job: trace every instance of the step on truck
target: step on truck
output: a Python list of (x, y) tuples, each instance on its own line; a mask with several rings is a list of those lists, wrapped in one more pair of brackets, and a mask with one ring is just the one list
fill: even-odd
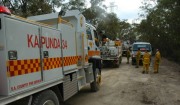
[[(85, 86), (90, 85), (92, 91), (98, 91), (100, 87), (101, 79), (101, 64), (100, 51), (97, 45), (94, 40), (97, 35), (95, 28), (91, 25), (87, 24), (84, 16), (80, 12), (76, 10), (68, 11), (63, 14), (59, 13), (54, 13), (30, 17), (27, 19), (13, 15), (6, 7), (0, 6), (0, 74), (0, 105), (18, 103), (18, 105), (60, 105), (64, 101), (68, 99), (74, 95), (79, 91)], [(87, 30), (91, 32), (92, 40), (89, 40), (86, 33)]]
[(102, 66), (105, 67), (110, 65), (114, 67), (119, 67), (121, 63), (122, 59), (122, 46), (120, 41), (119, 40), (115, 41), (110, 40), (108, 41), (102, 46), (101, 47), (100, 49), (101, 53), (102, 62)]

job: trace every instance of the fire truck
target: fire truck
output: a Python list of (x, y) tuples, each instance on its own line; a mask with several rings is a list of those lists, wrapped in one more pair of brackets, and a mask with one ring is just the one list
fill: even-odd
[[(15, 103), (26, 105), (57, 105), (73, 96), (85, 86), (89, 85), (92, 91), (98, 91), (100, 87), (101, 79), (101, 60), (99, 47), (96, 41), (97, 37), (96, 29), (92, 25), (86, 24), (85, 18), (79, 11), (75, 10), (65, 12), (55, 13), (48, 14), (30, 17), (28, 19), (16, 16), (10, 13), (10, 12), (6, 7), (0, 6), (0, 85), (0, 105)], [(87, 30), (89, 34), (87, 36)]]
[(103, 66), (102, 64), (103, 67), (111, 65), (114, 67), (119, 67), (121, 63), (122, 59), (122, 46), (120, 41), (118, 40), (114, 41), (110, 40), (108, 41), (100, 48), (101, 50), (100, 49), (101, 53), (102, 62)]

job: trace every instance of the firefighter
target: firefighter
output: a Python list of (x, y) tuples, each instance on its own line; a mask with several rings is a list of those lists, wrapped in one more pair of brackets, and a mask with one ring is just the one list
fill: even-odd
[(140, 49), (139, 47), (138, 50), (136, 54), (136, 68), (139, 68), (139, 62), (141, 54)]
[(121, 42), (119, 38), (116, 38), (115, 42), (115, 46), (121, 46)]
[(127, 57), (127, 64), (129, 64), (130, 52), (129, 48), (128, 50), (127, 48), (127, 55), (126, 53)]
[(143, 56), (143, 69), (142, 73), (145, 73), (145, 71), (148, 75), (149, 71), (150, 59), (150, 55), (147, 50), (146, 50)]
[(107, 37), (102, 30), (101, 32), (100, 30), (99, 34), (99, 38), (102, 43), (103, 46), (106, 42), (106, 39)]
[(159, 65), (161, 58), (161, 57), (160, 53), (158, 49), (156, 49), (156, 51), (154, 63), (154, 73), (158, 73), (159, 71)]
[(107, 35), (103, 35), (102, 38), (102, 45), (105, 45), (108, 40), (109, 42), (109, 39), (105, 36)]

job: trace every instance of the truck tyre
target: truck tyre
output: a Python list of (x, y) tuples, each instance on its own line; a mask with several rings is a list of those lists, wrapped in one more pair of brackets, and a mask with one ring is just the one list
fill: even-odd
[(93, 92), (97, 92), (99, 90), (101, 82), (101, 72), (100, 74), (99, 69), (96, 69), (95, 73), (94, 74), (94, 80), (91, 84), (90, 82), (91, 89)]
[(51, 90), (48, 90), (44, 91), (34, 96), (32, 103), (32, 105), (59, 105), (59, 102), (57, 97), (55, 93)]

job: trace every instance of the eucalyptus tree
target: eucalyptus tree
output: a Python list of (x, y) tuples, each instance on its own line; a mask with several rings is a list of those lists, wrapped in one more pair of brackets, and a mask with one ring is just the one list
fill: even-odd
[(48, 13), (54, 12), (57, 10), (55, 9), (59, 7), (63, 4), (61, 3), (65, 0), (2, 0), (1, 4), (2, 4), (10, 9), (13, 14), (25, 17), (33, 15), (38, 15)]
[(144, 19), (141, 23), (139, 27), (139, 30), (142, 34), (142, 39), (150, 41), (153, 45), (154, 48), (158, 48), (162, 51), (162, 55), (167, 57), (171, 58), (176, 61), (180, 61), (180, 34), (179, 36), (180, 30), (180, 11), (180, 1), (178, 0), (157, 0), (157, 5), (153, 8), (145, 8), (147, 14), (146, 19)]

